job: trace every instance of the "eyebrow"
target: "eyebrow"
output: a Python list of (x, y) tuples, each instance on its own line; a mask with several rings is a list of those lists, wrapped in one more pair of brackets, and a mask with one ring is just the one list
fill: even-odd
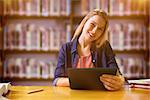
[(98, 25), (98, 28), (104, 28), (106, 26), (99, 26), (96, 22), (92, 20), (92, 22), (93, 22)]

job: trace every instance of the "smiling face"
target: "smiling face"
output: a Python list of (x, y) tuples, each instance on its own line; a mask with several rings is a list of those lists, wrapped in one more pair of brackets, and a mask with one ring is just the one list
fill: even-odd
[(104, 17), (102, 17), (98, 15), (95, 15), (91, 17), (85, 24), (83, 28), (82, 34), (81, 34), (84, 38), (86, 42), (92, 42), (97, 40), (101, 37), (105, 30), (106, 22), (103, 18)]

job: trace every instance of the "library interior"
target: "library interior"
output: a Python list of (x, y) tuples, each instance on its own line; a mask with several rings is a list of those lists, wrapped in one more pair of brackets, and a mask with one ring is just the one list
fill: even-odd
[[(22, 100), (27, 99), (34, 97), (38, 99), (40, 93), (43, 98), (50, 98), (45, 94), (52, 93), (49, 97), (54, 99), (58, 97), (57, 95), (65, 99), (65, 97), (71, 99), (71, 98), (76, 99), (89, 98), (94, 96), (98, 99), (98, 95), (109, 97), (114, 96), (116, 100), (121, 99), (125, 99), (129, 98), (142, 100), (143, 96), (146, 100), (150, 99), (149, 92), (150, 86), (150, 26), (150, 0), (0, 0), (0, 83), (11, 83), (10, 91), (11, 89), (14, 90), (5, 96), (9, 99), (14, 99), (22, 94)], [(149, 79), (147, 87), (143, 87), (148, 89), (144, 90), (140, 89), (126, 92), (122, 91), (117, 91), (112, 94), (107, 92), (108, 94), (104, 93), (104, 91), (88, 91), (73, 91), (68, 88), (54, 87), (56, 88), (51, 87), (54, 76), (54, 73), (57, 66), (57, 62), (59, 53), (61, 46), (67, 42), (70, 42), (74, 34), (76, 29), (86, 14), (95, 9), (102, 9), (108, 14), (109, 20), (108, 34), (107, 39), (110, 43), (115, 54), (115, 58), (119, 68), (123, 76), (128, 80)], [(39, 91), (41, 89), (45, 89), (40, 92), (34, 95), (25, 96), (24, 94), (30, 94), (31, 90)], [(13, 91), (25, 90), (17, 93)], [(141, 94), (138, 92), (143, 91)], [(27, 86), (32, 86), (30, 88)]]

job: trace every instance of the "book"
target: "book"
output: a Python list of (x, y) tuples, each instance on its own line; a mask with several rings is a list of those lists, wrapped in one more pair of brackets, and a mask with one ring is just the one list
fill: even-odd
[(66, 42), (70, 42), (71, 40), (71, 35), (70, 37), (71, 33), (71, 26), (72, 25), (68, 24), (66, 26)]
[(50, 15), (55, 16), (59, 16), (60, 14), (60, 0), (51, 0), (50, 3)]
[(6, 95), (8, 92), (11, 86), (11, 84), (9, 83), (0, 83), (0, 98), (2, 95)]
[(36, 58), (33, 57), (29, 58), (28, 57), (26, 58), (17, 57), (15, 58), (11, 57), (13, 58), (9, 58), (5, 61), (4, 66), (4, 71), (3, 69), (4, 77), (5, 78), (28, 78), (26, 79), (35, 78), (44, 78), (42, 79), (54, 78), (54, 72), (57, 65), (57, 60), (53, 59), (55, 60), (50, 60), (46, 61), (44, 60), (40, 60)]
[(60, 3), (60, 14), (62, 15), (66, 15), (66, 9), (67, 3), (66, 5), (66, 0), (61, 0)]
[(108, 2), (110, 1), (106, 0), (101, 0), (101, 9), (103, 9), (107, 14), (108, 12)]
[(97, 1), (95, 0), (89, 0), (89, 10), (91, 11), (97, 8)]
[(141, 79), (137, 80), (128, 80), (129, 85), (130, 84), (141, 85), (145, 85), (150, 86), (150, 79)]
[(66, 3), (67, 7), (66, 5), (66, 15), (69, 16), (71, 11), (71, 0), (67, 0)]
[(142, 22), (141, 24), (137, 23), (121, 22), (117, 22), (117, 23), (112, 21), (111, 23), (110, 21), (110, 28), (109, 32), (110, 32), (109, 36), (110, 38), (110, 42), (112, 46), (113, 49), (122, 51), (125, 50), (146, 50), (146, 28)]
[(145, 62), (144, 58), (137, 56), (133, 57), (126, 55), (120, 55), (122, 56), (117, 56), (116, 59), (118, 65), (120, 70), (124, 77), (131, 79), (132, 77), (132, 79), (134, 78), (138, 79), (137, 78), (139, 79), (140, 78), (146, 78), (146, 70), (147, 72), (146, 65), (146, 60)]
[(48, 16), (49, 14), (49, 2), (51, 1), (47, 0), (43, 0), (41, 1), (42, 5), (41, 3), (42, 7), (40, 8), (42, 9), (41, 14), (42, 12), (42, 16)]
[[(43, 25), (37, 25), (34, 23), (10, 23), (4, 27), (4, 49), (7, 50), (24, 50), (28, 51), (35, 50), (40, 50), (44, 51), (53, 50), (59, 50), (59, 47), (64, 43), (71, 40), (70, 38), (70, 34), (71, 28), (70, 24), (65, 25), (65, 28), (63, 29), (60, 28), (62, 27), (54, 28), (56, 26), (50, 26), (49, 28)], [(1, 35), (3, 33), (0, 33), (0, 37)], [(0, 48), (2, 47), (0, 44)], [(1, 42), (1, 38), (0, 40)], [(63, 34), (65, 35), (62, 35)]]
[(128, 82), (130, 86), (130, 88), (139, 88), (146, 89), (150, 89), (150, 79), (140, 79), (138, 80), (128, 80)]

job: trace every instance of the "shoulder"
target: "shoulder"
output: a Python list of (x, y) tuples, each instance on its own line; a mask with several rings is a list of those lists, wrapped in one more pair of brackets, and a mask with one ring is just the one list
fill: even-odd
[(107, 40), (106, 39), (104, 46), (105, 49), (103, 49), (107, 52), (105, 53), (110, 56), (111, 55), (115, 56), (113, 55), (115, 55), (111, 46), (110, 42)]
[(61, 51), (62, 49), (65, 50), (71, 49), (72, 45), (72, 42), (68, 42), (66, 43), (61, 46)]
[(112, 49), (112, 48), (109, 41), (107, 39), (99, 49), (108, 49), (108, 48)]
[(103, 44), (99, 49), (101, 49), (98, 51), (102, 51), (106, 53), (105, 54), (109, 55), (113, 54), (114, 56), (114, 53), (110, 43), (107, 39)]
[(112, 48), (109, 41), (107, 40), (106, 40), (104, 45), (105, 45), (106, 48), (111, 48), (112, 50)]
[(72, 42), (68, 42), (64, 44), (63, 43), (62, 48), (72, 47), (70, 46), (72, 46)]

